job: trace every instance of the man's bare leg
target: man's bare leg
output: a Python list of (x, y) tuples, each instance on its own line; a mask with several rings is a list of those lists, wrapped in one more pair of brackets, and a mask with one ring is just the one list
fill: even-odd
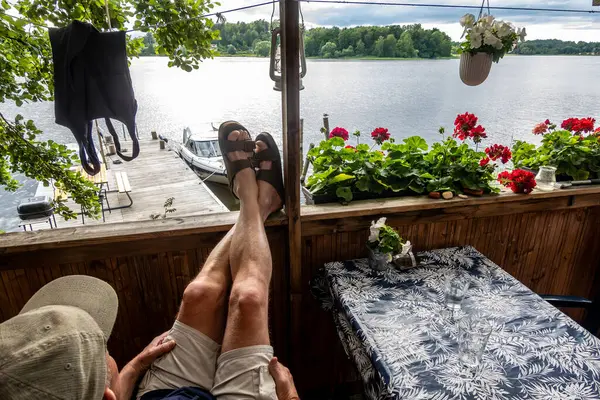
[[(254, 172), (249, 170), (242, 170), (236, 180), (236, 192), (240, 198), (241, 205), (239, 218), (232, 239), (230, 254), (230, 263), (233, 282), (229, 303), (229, 311), (223, 344), (222, 353), (239, 348), (257, 345), (270, 345), (268, 329), (268, 299), (269, 287), (272, 271), (272, 263), (271, 254), (264, 226), (264, 221), (270, 213), (280, 207), (281, 202), (274, 188), (268, 183), (261, 181), (257, 182)], [(263, 150), (267, 146), (261, 142), (257, 142), (257, 151)], [(269, 169), (271, 162), (262, 162), (260, 168)]]
[(185, 289), (182, 302), (176, 319), (204, 334), (217, 343), (222, 343), (227, 311), (227, 297), (231, 281), (231, 274), (229, 266), (229, 256), (231, 241), (235, 227), (235, 225), (217, 245), (211, 252), (198, 275)]
[[(199, 331), (218, 343), (222, 343), (227, 311), (227, 297), (231, 283), (231, 270), (229, 264), (229, 256), (232, 239), (237, 229), (235, 225), (211, 252), (198, 276), (188, 285), (184, 292), (183, 299), (177, 320)], [(246, 131), (232, 131), (227, 140), (244, 140), (250, 138)], [(232, 161), (248, 158), (251, 154), (240, 151), (227, 154)], [(246, 174), (254, 174), (253, 170), (249, 168), (241, 171), (236, 175), (234, 183), (244, 179)]]

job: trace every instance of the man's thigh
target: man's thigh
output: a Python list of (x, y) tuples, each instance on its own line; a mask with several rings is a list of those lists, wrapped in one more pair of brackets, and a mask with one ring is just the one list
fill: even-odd
[(167, 389), (175, 389), (188, 386), (199, 387), (209, 391), (213, 388), (216, 369), (217, 359), (221, 346), (205, 335), (193, 328), (180, 322), (176, 321), (165, 341), (171, 339), (176, 341), (176, 345), (173, 350), (154, 362), (140, 383), (138, 394), (138, 399), (144, 394), (154, 390)]
[(268, 370), (268, 366), (269, 362), (273, 356), (273, 347), (266, 345), (260, 345), (240, 348), (223, 353), (218, 360), (214, 383), (211, 393), (219, 400), (277, 400), (275, 384)]

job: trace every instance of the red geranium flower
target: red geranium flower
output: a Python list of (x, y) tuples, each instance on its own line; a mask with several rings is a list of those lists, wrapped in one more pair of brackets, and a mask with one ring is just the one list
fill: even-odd
[(537, 135), (540, 134), (544, 134), (548, 131), (549, 119), (547, 124), (547, 122), (540, 123), (535, 126), (532, 131), (532, 133)]
[(507, 147), (499, 144), (495, 144), (485, 149), (485, 152), (491, 160), (495, 161), (501, 159), (502, 163), (506, 164), (512, 157), (512, 151)]
[(477, 143), (481, 142), (482, 137), (483, 138), (487, 138), (487, 134), (485, 132), (485, 128), (484, 128), (480, 125), (477, 126), (471, 130), (470, 135), (470, 136), (476, 144)]
[(578, 132), (582, 132), (586, 133), (591, 132), (594, 130), (595, 119), (588, 117), (589, 118), (584, 118), (580, 119), (578, 125), (577, 123), (575, 131)]
[(544, 122), (544, 124), (549, 125), (551, 124), (550, 120), (548, 119), (547, 118)]
[(468, 138), (472, 138), (476, 143), (480, 142), (482, 138), (486, 138), (487, 136), (484, 129), (481, 125), (477, 125), (478, 119), (475, 115), (468, 113), (457, 115), (454, 124), (455, 128), (454, 130), (453, 137), (457, 138), (462, 141)]
[(375, 129), (374, 129), (371, 134), (372, 137), (375, 142), (380, 145), (385, 141), (389, 140), (390, 136), (388, 129), (380, 127)]
[(535, 175), (531, 172), (519, 169), (517, 169), (510, 172), (506, 171), (502, 172), (498, 175), (498, 181), (503, 185), (510, 188), (514, 193), (529, 193), (535, 188), (537, 184), (535, 180)]
[(481, 160), (480, 161), (479, 163), (481, 167), (483, 167), (489, 164), (490, 160), (490, 158), (488, 157), (486, 157)]
[(349, 134), (347, 130), (345, 129), (340, 127), (336, 127), (330, 132), (329, 137), (330, 139), (334, 137), (339, 137), (343, 139), (345, 141), (347, 141), (349, 137)]
[(563, 121), (561, 125), (562, 128), (577, 134), (584, 132), (584, 133), (591, 132), (594, 130), (595, 119), (590, 117), (581, 119), (575, 118), (569, 118)]

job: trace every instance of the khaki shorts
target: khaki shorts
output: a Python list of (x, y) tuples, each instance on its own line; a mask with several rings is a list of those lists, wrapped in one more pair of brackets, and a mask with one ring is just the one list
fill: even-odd
[(173, 339), (178, 343), (172, 351), (154, 362), (140, 383), (138, 394), (138, 399), (144, 394), (154, 390), (167, 389), (175, 389), (188, 386), (198, 387), (210, 391), (218, 400), (277, 400), (274, 382), (268, 370), (268, 365), (273, 355), (273, 348), (267, 345), (253, 346), (232, 350), (220, 355), (220, 346), (215, 342), (200, 332), (176, 320), (166, 340)]

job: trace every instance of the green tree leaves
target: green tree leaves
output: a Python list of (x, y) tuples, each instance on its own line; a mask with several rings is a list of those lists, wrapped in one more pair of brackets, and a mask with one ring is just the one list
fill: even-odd
[(271, 43), (268, 41), (257, 41), (254, 46), (254, 52), (257, 56), (262, 57), (267, 57), (270, 55)]
[[(324, 28), (320, 27), (311, 29), (306, 32), (305, 43), (305, 52), (307, 57), (318, 57), (333, 58), (341, 56), (350, 57), (349, 47), (352, 46), (355, 56), (396, 57), (410, 58), (415, 57), (427, 58), (446, 57), (451, 56), (452, 44), (450, 37), (437, 29), (425, 30), (420, 24), (405, 26), (362, 26), (351, 28)], [(326, 51), (322, 51), (327, 44)]]
[[(104, 0), (16, 0), (12, 1), (2, 0), (0, 6), (4, 11), (0, 12), (0, 103), (13, 100), (18, 107), (27, 102), (47, 101), (53, 98), (53, 71), (51, 47), (45, 26), (66, 27), (73, 19), (88, 22), (100, 29), (109, 29)], [(157, 53), (170, 57), (169, 65), (190, 71), (198, 67), (200, 61), (215, 54), (211, 47), (211, 42), (219, 37), (219, 32), (213, 29), (213, 22), (209, 19), (199, 17), (210, 12), (216, 3), (206, 0), (146, 0), (142, 1), (126, 0), (112, 1), (108, 2), (112, 29), (128, 29), (133, 21), (135, 29), (154, 34), (145, 38), (127, 36), (127, 50), (130, 58), (138, 56), (144, 48), (150, 48), (150, 38), (154, 38), (152, 45)], [(63, 146), (50, 141), (45, 142), (37, 141), (40, 132), (32, 121), (23, 122), (19, 117), (14, 121), (8, 121), (0, 113), (0, 184), (9, 190), (15, 190), (18, 184), (12, 177), (12, 173), (20, 171), (28, 177), (48, 185), (53, 181), (56, 187), (70, 193), (75, 202), (81, 205), (88, 215), (99, 215), (100, 208), (95, 187), (82, 177), (69, 169), (73, 164), (75, 155)], [(63, 199), (55, 203), (55, 212), (66, 218), (74, 218), (75, 214), (67, 208)]]

